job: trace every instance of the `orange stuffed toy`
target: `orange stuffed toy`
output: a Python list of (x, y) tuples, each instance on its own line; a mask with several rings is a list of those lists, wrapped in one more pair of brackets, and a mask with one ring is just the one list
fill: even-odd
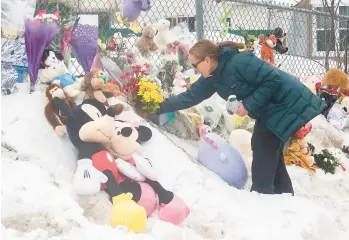
[(333, 68), (328, 71), (325, 74), (322, 81), (321, 86), (331, 86), (335, 91), (336, 93), (338, 88), (340, 89), (340, 97), (342, 100), (345, 96), (349, 96), (349, 90), (348, 85), (349, 79), (347, 74), (341, 70), (336, 68)]
[(312, 129), (312, 127), (311, 123), (307, 123), (305, 126), (300, 129), (291, 137), (290, 141), (290, 145), (284, 153), (284, 160), (286, 165), (292, 165), (292, 164), (300, 166), (304, 168), (310, 172), (311, 173), (315, 173), (316, 171), (314, 167), (313, 168), (314, 162), (315, 164), (314, 159), (311, 155), (311, 153), (308, 145), (305, 139), (305, 138)]
[(269, 35), (266, 39), (265, 36), (262, 34), (261, 33), (258, 37), (259, 40), (262, 46), (261, 49), (261, 58), (265, 61), (269, 63), (274, 66), (275, 66), (274, 58), (274, 54), (273, 49), (275, 48), (277, 41), (276, 37), (273, 35)]

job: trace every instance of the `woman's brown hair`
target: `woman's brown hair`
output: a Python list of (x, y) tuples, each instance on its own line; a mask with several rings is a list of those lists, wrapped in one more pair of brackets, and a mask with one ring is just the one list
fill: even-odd
[(200, 40), (196, 43), (194, 45), (189, 51), (189, 53), (199, 59), (204, 59), (205, 57), (209, 57), (214, 59), (218, 61), (221, 47), (234, 47), (240, 49), (244, 49), (245, 45), (242, 43), (238, 43), (231, 41), (225, 41), (217, 44), (212, 41), (204, 39)]

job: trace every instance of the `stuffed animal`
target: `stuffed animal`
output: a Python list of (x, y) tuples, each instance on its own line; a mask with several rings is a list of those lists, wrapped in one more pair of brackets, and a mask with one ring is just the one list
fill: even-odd
[(46, 84), (51, 79), (46, 79), (42, 74), (44, 69), (54, 64), (59, 64), (57, 63), (63, 62), (63, 57), (61, 54), (61, 53), (54, 51), (51, 49), (45, 49), (40, 63), (40, 67), (38, 72), (37, 81), (41, 83)]
[[(79, 159), (78, 168), (74, 177), (74, 188), (77, 193), (83, 195), (91, 195), (103, 189), (108, 193), (113, 202), (116, 202), (118, 198), (126, 198), (126, 202), (133, 205), (132, 211), (127, 213), (122, 214), (120, 208), (116, 208), (120, 212), (113, 211), (112, 219), (119, 217), (119, 221), (114, 221), (120, 223), (121, 219), (129, 219), (133, 217), (135, 222), (143, 221), (144, 216), (141, 210), (134, 205), (135, 201), (140, 205), (145, 206), (149, 215), (155, 209), (157, 200), (154, 192), (156, 192), (159, 200), (159, 215), (162, 220), (178, 224), (184, 220), (189, 214), (189, 210), (183, 201), (171, 192), (164, 189), (155, 179), (156, 178), (152, 173), (150, 162), (135, 151), (140, 146), (137, 141), (141, 142), (150, 138), (149, 131), (143, 129), (144, 136), (139, 137), (139, 132), (130, 124), (120, 121), (113, 120), (121, 112), (116, 112), (114, 108), (110, 108), (106, 109), (104, 105), (95, 99), (88, 99), (73, 109), (68, 108), (60, 99), (56, 98), (54, 100), (64, 114), (68, 116), (67, 129), (69, 137), (73, 144), (78, 150)], [(88, 179), (84, 177), (84, 171), (91, 171), (95, 172), (95, 176), (89, 175)], [(132, 223), (129, 223), (128, 228), (132, 230)], [(103, 174), (98, 176), (96, 169)], [(115, 155), (119, 159), (114, 159)], [(132, 161), (132, 165), (128, 163)]]
[(150, 10), (151, 9), (151, 5), (149, 0), (123, 0), (123, 5), (121, 9), (121, 12), (117, 12), (116, 15), (117, 19), (120, 24), (124, 24), (126, 21), (130, 23), (130, 28), (136, 33), (137, 33), (141, 32), (141, 28), (137, 25), (136, 20), (142, 11), (146, 12)]
[(247, 34), (249, 33), (245, 31), (245, 32), (242, 33), (242, 35), (245, 41), (245, 46), (247, 51), (254, 51), (254, 50), (256, 47), (256, 36), (251, 34)]
[(161, 220), (175, 224), (180, 224), (190, 213), (190, 211), (186, 204), (177, 196), (172, 192), (164, 189), (159, 182), (156, 181), (156, 176), (150, 166), (152, 166), (146, 163), (151, 161), (141, 155), (141, 143), (148, 141), (151, 137), (151, 130), (144, 126), (138, 125), (138, 126), (121, 120), (115, 119), (115, 135), (110, 144), (104, 144), (116, 159), (117, 157), (116, 164), (119, 170), (126, 178), (120, 184), (125, 191), (129, 191), (134, 195), (133, 200), (145, 208), (148, 216), (152, 214), (156, 208), (158, 198), (160, 207), (158, 209), (159, 217)]
[(323, 78), (321, 86), (330, 86), (331, 88), (340, 89), (340, 95), (343, 97), (346, 95), (344, 94), (347, 89), (348, 92), (348, 84), (349, 80), (348, 75), (346, 75), (342, 70), (335, 68), (333, 68), (328, 71), (325, 74)]
[(65, 135), (66, 131), (65, 126), (67, 119), (66, 117), (62, 115), (58, 107), (54, 104), (53, 99), (53, 98), (57, 97), (63, 100), (65, 104), (72, 108), (76, 107), (76, 105), (75, 101), (71, 98), (66, 96), (63, 90), (60, 85), (56, 84), (52, 84), (46, 88), (46, 98), (48, 99), (48, 103), (45, 107), (45, 116), (48, 121), (59, 136), (61, 136)]
[(274, 54), (273, 49), (275, 48), (276, 44), (277, 41), (275, 36), (273, 35), (271, 35), (266, 38), (265, 38), (263, 34), (259, 34), (258, 38), (262, 46), (261, 49), (261, 58), (265, 61), (269, 63), (274, 66), (275, 66), (274, 58)]
[(113, 155), (102, 145), (111, 141), (115, 135), (114, 118), (120, 113), (113, 108), (106, 108), (102, 103), (95, 99), (89, 99), (85, 100), (79, 105), (74, 108), (67, 106), (62, 99), (55, 97), (54, 102), (58, 107), (63, 115), (67, 117), (67, 132), (72, 144), (78, 149), (78, 158), (77, 167), (73, 181), (73, 188), (78, 195), (92, 195), (100, 191), (101, 187), (106, 188), (108, 194), (112, 197), (113, 205), (111, 216), (111, 224), (114, 226), (122, 225), (135, 232), (141, 232), (144, 228), (146, 221), (146, 213), (144, 208), (133, 201), (132, 196), (127, 190), (121, 188), (120, 181), (123, 181), (124, 177), (120, 175), (115, 163)]
[[(109, 105), (107, 98), (113, 97), (114, 93), (110, 91), (105, 91), (104, 89), (106, 85), (105, 83), (106, 81), (106, 76), (101, 73), (103, 72), (98, 69), (93, 69), (92, 71), (85, 74), (84, 81), (84, 86), (85, 94), (84, 99), (96, 99), (101, 102), (106, 106), (110, 106)], [(112, 107), (116, 107), (115, 105)]]
[(287, 52), (288, 51), (288, 47), (284, 46), (286, 45), (286, 34), (283, 30), (282, 28), (278, 27), (274, 29), (273, 34), (276, 37), (277, 41), (274, 50), (276, 50), (278, 53), (283, 54)]
[(60, 52), (53, 51), (52, 49), (45, 49), (43, 53), (42, 58), (40, 64), (40, 69), (42, 69), (48, 67), (52, 65), (60, 62), (63, 61), (63, 57)]
[(178, 94), (183, 92), (187, 90), (187, 84), (185, 80), (185, 77), (181, 70), (183, 69), (181, 68), (179, 68), (175, 74), (174, 76), (174, 80), (172, 84), (174, 85), (172, 89), (172, 94), (174, 95), (178, 95)]
[(64, 63), (62, 62), (58, 62), (60, 63), (54, 63), (50, 66), (42, 70), (42, 75), (44, 79), (48, 79), (51, 84), (60, 84), (64, 92), (67, 96), (75, 99), (81, 92), (83, 78), (77, 78), (70, 73), (68, 71)]
[(231, 145), (224, 139), (215, 133), (211, 132), (209, 127), (203, 124), (200, 128), (200, 133), (201, 139), (199, 145), (199, 162), (208, 169), (217, 174), (219, 177), (230, 185), (238, 189), (243, 188), (247, 182), (248, 174), (244, 159), (239, 151)]
[(155, 43), (157, 46), (159, 51), (164, 54), (166, 53), (167, 54), (171, 53), (171, 49), (176, 48), (179, 46), (180, 42), (175, 38), (177, 37), (173, 35), (169, 29), (170, 27), (170, 23), (168, 20), (164, 19), (160, 19), (160, 20), (152, 25), (157, 29), (157, 33), (154, 39)]
[(309, 133), (312, 129), (312, 125), (309, 123), (303, 127), (296, 132), (291, 138), (290, 141), (290, 145), (284, 153), (284, 160), (286, 165), (290, 165), (294, 164), (302, 167), (306, 169), (311, 173), (315, 173), (316, 169), (313, 167), (314, 163), (314, 159), (311, 155), (311, 153), (308, 145), (306, 142), (305, 138)]
[(149, 25), (144, 27), (142, 33), (142, 37), (137, 40), (135, 44), (135, 46), (139, 51), (141, 56), (148, 58), (149, 57), (151, 52), (154, 52), (158, 50), (158, 48), (154, 41), (155, 32), (152, 26)]

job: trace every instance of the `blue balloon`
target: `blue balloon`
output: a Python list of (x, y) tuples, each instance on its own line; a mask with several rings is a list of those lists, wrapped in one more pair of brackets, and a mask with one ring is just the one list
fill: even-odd
[(208, 169), (217, 174), (223, 180), (235, 188), (240, 189), (244, 187), (247, 181), (248, 177), (247, 169), (243, 158), (239, 151), (230, 144), (224, 139), (218, 135), (214, 133), (209, 133), (205, 135), (207, 136), (201, 138), (199, 146), (199, 162)]

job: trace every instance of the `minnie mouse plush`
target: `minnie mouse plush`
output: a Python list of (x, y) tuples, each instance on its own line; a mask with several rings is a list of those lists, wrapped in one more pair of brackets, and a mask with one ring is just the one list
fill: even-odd
[[(156, 194), (160, 203), (159, 216), (161, 220), (170, 222), (174, 224), (179, 224), (189, 215), (190, 211), (184, 202), (178, 197), (171, 192), (164, 189), (157, 181), (150, 162), (139, 154), (140, 145), (139, 143), (150, 139), (149, 131), (142, 127), (137, 126), (137, 129), (128, 123), (120, 121), (114, 121), (115, 116), (123, 111), (123, 105), (120, 104), (119, 110), (109, 107), (107, 110), (102, 103), (95, 99), (89, 99), (85, 100), (75, 108), (69, 108), (60, 98), (54, 98), (54, 102), (60, 109), (63, 114), (68, 117), (66, 125), (68, 134), (71, 141), (78, 150), (78, 166), (74, 178), (74, 188), (77, 193), (83, 195), (90, 195), (99, 192), (101, 188), (105, 190), (113, 200), (124, 193), (132, 193), (132, 197), (129, 201), (135, 202), (144, 207), (148, 216), (155, 210), (157, 203)], [(114, 156), (119, 158), (115, 160)]]

